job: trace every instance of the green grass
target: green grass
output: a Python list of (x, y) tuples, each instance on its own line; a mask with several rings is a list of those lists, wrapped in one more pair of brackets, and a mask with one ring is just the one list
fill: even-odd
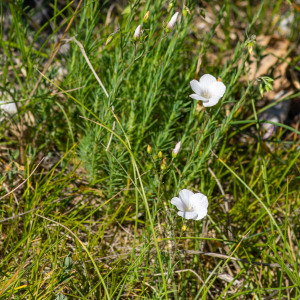
[[(48, 18), (37, 23), (37, 9), (23, 6), (21, 2), (1, 1), (0, 98), (18, 103), (18, 114), (10, 117), (1, 113), (0, 133), (1, 167), (0, 188), (0, 299), (298, 299), (300, 295), (299, 260), (299, 134), (299, 128), (292, 123), (280, 124), (275, 134), (268, 141), (263, 140), (259, 113), (276, 103), (267, 103), (261, 108), (260, 82), (247, 80), (250, 59), (260, 63), (263, 49), (253, 42), (254, 59), (248, 52), (253, 35), (278, 35), (278, 23), (273, 21), (287, 10), (294, 11), (287, 1), (203, 1), (205, 7), (200, 7), (198, 1), (185, 1), (192, 15), (182, 16), (183, 3), (179, 1), (169, 10), (167, 1), (107, 1), (101, 5), (98, 1), (68, 2), (62, 7), (56, 0), (43, 3), (48, 10)], [(198, 102), (188, 97), (191, 92), (189, 82), (206, 73), (220, 77), (226, 86), (226, 93), (217, 105), (206, 109)], [(207, 195), (209, 201), (208, 216), (200, 221), (182, 219), (170, 201), (183, 187)], [(291, 49), (297, 45), (299, 15), (295, 15), (288, 37)], [(150, 19), (143, 26), (143, 41), (134, 42), (132, 36), (148, 10)], [(172, 32), (166, 33), (163, 26), (177, 10), (180, 18)], [(298, 73), (297, 53), (289, 51), (289, 70)], [(55, 52), (55, 46), (69, 25), (63, 46), (66, 50)], [(278, 101), (299, 100), (299, 93), (293, 87), (290, 97)], [(173, 159), (172, 151), (179, 140), (183, 143), (179, 154)], [(273, 77), (273, 69), (264, 75)], [(152, 150), (151, 154), (146, 151), (149, 144)], [(205, 12), (205, 23), (201, 13)]]

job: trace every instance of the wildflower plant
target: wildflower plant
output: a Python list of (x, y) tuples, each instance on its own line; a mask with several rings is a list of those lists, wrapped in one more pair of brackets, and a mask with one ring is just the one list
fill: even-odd
[(203, 106), (208, 107), (214, 106), (215, 105), (219, 102), (220, 98), (224, 95), (226, 88), (222, 81), (217, 80), (215, 77), (209, 74), (206, 74), (201, 77), (199, 81), (193, 79), (190, 83), (192, 89), (195, 93), (196, 94), (191, 94), (190, 97), (195, 100), (200, 100), (203, 102)]
[[(55, 1), (48, 7), (53, 15), (45, 24), (34, 24), (31, 17), (37, 10), (4, 3), (1, 22), (6, 22), (6, 13), (11, 17), (1, 28), (1, 91), (16, 90), (14, 101), (22, 107), (12, 119), (1, 116), (0, 136), (1, 140), (0, 265), (2, 274), (0, 293), (3, 299), (24, 299), (30, 295), (40, 299), (60, 297), (99, 299), (127, 299), (131, 298), (160, 299), (207, 299), (282, 298), (298, 299), (300, 294), (297, 258), (299, 193), (297, 184), (298, 130), (286, 124), (277, 132), (275, 147), (261, 140), (257, 115), (261, 109), (254, 104), (261, 97), (254, 81), (246, 82), (251, 50), (256, 51), (249, 43), (248, 34), (262, 35), (273, 32), (272, 16), (285, 8), (284, 2), (266, 1), (260, 5), (247, 4), (247, 13), (239, 1), (212, 2), (211, 8), (192, 1), (181, 2), (147, 1), (124, 1), (120, 4), (109, 6), (108, 1), (70, 1), (64, 6), (62, 1)], [(264, 90), (271, 89), (272, 81), (261, 78)], [(59, 268), (59, 261), (69, 262), (71, 268)], [(233, 15), (240, 26), (232, 24)], [(257, 64), (262, 59), (257, 52)], [(267, 17), (269, 26), (262, 23)], [(54, 42), (59, 35), (62, 41)]]
[(176, 197), (172, 198), (171, 203), (176, 206), (178, 210), (179, 210), (178, 215), (186, 219), (200, 220), (204, 218), (207, 214), (208, 202), (207, 197), (201, 193), (194, 193), (187, 189), (184, 189), (179, 192), (179, 197)]

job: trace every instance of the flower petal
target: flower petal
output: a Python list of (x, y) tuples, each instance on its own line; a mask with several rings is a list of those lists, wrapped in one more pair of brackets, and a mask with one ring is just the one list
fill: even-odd
[(187, 189), (184, 189), (179, 192), (179, 197), (183, 202), (183, 204), (188, 204), (190, 203), (189, 198), (193, 196), (194, 194), (193, 192)]
[(188, 96), (191, 97), (191, 98), (196, 100), (200, 100), (204, 102), (207, 102), (208, 104), (209, 100), (197, 94), (192, 94)]
[(204, 209), (200, 211), (196, 211), (197, 215), (197, 218), (196, 216), (195, 220), (199, 220), (204, 218), (207, 214), (207, 208)]
[(218, 81), (212, 84), (208, 87), (208, 90), (211, 96), (211, 98), (221, 98), (224, 94), (226, 90), (226, 87), (223, 82), (220, 82)]
[(206, 208), (208, 207), (208, 201), (207, 196), (201, 193), (194, 193), (190, 198), (190, 202), (192, 206), (193, 206), (195, 210), (202, 209), (203, 207)]
[(201, 94), (201, 90), (199, 81), (198, 81), (194, 79), (195, 80), (190, 81), (190, 84), (192, 89), (195, 93), (199, 95)]
[(210, 98), (208, 102), (203, 102), (203, 106), (206, 107), (210, 107), (215, 105), (219, 102), (220, 98), (221, 97), (213, 97), (215, 98)]
[(207, 214), (208, 200), (206, 196), (201, 193), (195, 193), (190, 199), (191, 204), (195, 210), (193, 211), (197, 213), (197, 218), (194, 220), (199, 220), (205, 217)]
[(198, 216), (199, 215), (195, 212), (186, 212), (180, 211), (179, 210), (178, 215), (186, 219), (196, 219)]
[(167, 23), (167, 28), (169, 29), (173, 29), (175, 24), (177, 20), (178, 14), (180, 13), (176, 12), (172, 17), (168, 24)]
[(136, 29), (134, 33), (134, 38), (139, 39), (141, 36), (141, 28), (142, 28), (140, 24)]
[(180, 198), (176, 197), (175, 197), (171, 199), (171, 204), (175, 205), (176, 206), (178, 210), (183, 211), (184, 211), (184, 205), (181, 200)]
[(209, 86), (217, 81), (215, 77), (209, 74), (206, 74), (202, 76), (199, 81), (200, 85), (201, 88), (205, 88), (205, 89), (209, 87)]

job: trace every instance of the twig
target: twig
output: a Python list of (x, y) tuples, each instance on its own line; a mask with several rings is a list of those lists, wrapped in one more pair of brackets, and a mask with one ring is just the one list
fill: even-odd
[(150, 287), (156, 294), (158, 294), (157, 290), (147, 282), (145, 281), (144, 283), (145, 285)]
[(51, 96), (56, 95), (64, 94), (65, 93), (75, 91), (85, 87), (85, 85), (80, 87), (79, 87), (68, 90), (66, 90), (64, 91), (51, 93)]
[[(244, 259), (236, 258), (232, 256), (216, 253), (199, 251), (193, 250), (186, 250), (185, 253), (188, 254), (193, 254), (191, 255), (197, 254), (204, 255), (217, 258), (224, 259), (229, 259), (233, 261), (237, 261), (248, 264), (263, 266), (265, 266), (273, 268), (282, 268), (282, 265), (281, 265), (277, 263), (267, 263), (261, 262), (251, 261)], [(285, 264), (286, 267), (291, 268), (292, 266), (293, 265), (287, 264)]]
[[(74, 41), (79, 47), (89, 67), (93, 73), (98, 82), (102, 88), (107, 98), (109, 98), (109, 95), (103, 84), (93, 67), (88, 57), (82, 44), (74, 37), (64, 40), (65, 42)], [(107, 151), (111, 143), (113, 137), (113, 133), (112, 132), (106, 149), (106, 151)], [(112, 131), (114, 131), (115, 127), (115, 122), (114, 120)], [(112, 110), (114, 114), (114, 107), (112, 107)]]
[[(106, 151), (108, 151), (110, 145), (112, 140), (113, 134), (112, 132), (108, 143), (108, 144), (106, 148)], [(114, 121), (113, 120), (113, 125), (112, 129), (114, 132), (116, 122)]]
[(2, 223), (9, 220), (14, 219), (21, 216), (29, 213), (39, 209), (40, 208), (36, 208), (31, 210), (30, 210), (23, 213), (21, 213), (17, 215), (10, 217), (0, 220), (0, 223)]
[(94, 69), (86, 53), (82, 44), (74, 37), (68, 39), (64, 39), (65, 42), (74, 41), (79, 47), (87, 63), (94, 75), (100, 85), (105, 93), (105, 94), (109, 99), (109, 95), (100, 79)]
[(132, 237), (134, 237), (134, 235), (125, 228), (123, 227), (121, 223), (116, 220), (115, 220), (118, 225), (129, 235)]
[(41, 160), (30, 174), (26, 180), (25, 180), (15, 188), (8, 193), (1, 197), (0, 196), (0, 200), (1, 200), (12, 193), (18, 189), (24, 184), (28, 181), (28, 179), (32, 176), (35, 171), (39, 166), (41, 164), (45, 157), (44, 156)]
[(217, 277), (218, 279), (223, 280), (230, 283), (231, 281), (233, 286), (239, 286), (243, 283), (242, 282), (236, 279), (234, 281), (234, 276), (228, 275), (230, 274), (222, 273), (220, 274), (218, 274)]
[[(3, 187), (5, 188), (8, 193), (9, 191), (9, 189), (5, 183), (3, 183)], [(16, 202), (17, 205), (19, 205), (18, 199), (17, 198), (15, 194), (14, 193), (14, 198)]]
[[(37, 208), (27, 211), (23, 213), (21, 213), (17, 215), (10, 217), (0, 220), (0, 223), (6, 222), (6, 221), (14, 219), (22, 216), (29, 213), (40, 209), (40, 207), (37, 207)], [(64, 200), (70, 198), (70, 196), (66, 197), (65, 197), (54, 201), (48, 204), (49, 203), (45, 204), (48, 205), (56, 203)]]
[[(200, 282), (204, 284), (206, 286), (204, 281), (202, 279), (199, 274), (197, 274), (194, 270), (190, 269), (184, 269), (182, 270), (178, 270), (174, 271), (174, 273), (178, 273), (190, 271), (191, 272), (198, 278)], [(155, 274), (153, 275), (155, 276), (161, 276), (161, 273), (157, 273)], [(167, 276), (170, 274), (167, 272), (166, 272), (163, 274)], [(213, 300), (213, 297), (210, 291), (208, 291), (208, 292), (212, 298)]]

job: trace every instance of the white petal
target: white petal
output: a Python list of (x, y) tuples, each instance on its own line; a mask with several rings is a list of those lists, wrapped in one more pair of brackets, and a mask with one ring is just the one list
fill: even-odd
[(217, 81), (215, 77), (209, 74), (206, 74), (202, 76), (199, 81), (200, 82), (200, 86), (201, 88), (205, 88), (205, 89), (209, 87), (209, 86)]
[(195, 220), (199, 220), (204, 218), (207, 214), (207, 208), (204, 209), (200, 210), (202, 211), (196, 211), (197, 215), (197, 218), (196, 216)]
[(139, 39), (141, 35), (141, 25), (139, 25), (136, 29), (134, 33), (134, 38)]
[(186, 219), (196, 219), (198, 216), (199, 215), (195, 212), (186, 212), (180, 211), (179, 210), (178, 215)]
[(185, 204), (189, 204), (190, 202), (189, 203), (189, 198), (194, 195), (194, 193), (187, 189), (184, 189), (179, 192), (179, 197), (184, 203)]
[(220, 98), (221, 97), (216, 97), (214, 98), (210, 98), (208, 102), (203, 102), (203, 106), (206, 107), (210, 107), (215, 105), (219, 102)]
[(208, 90), (209, 94), (210, 92), (211, 98), (221, 98), (224, 94), (226, 90), (226, 87), (223, 82), (220, 82), (218, 81), (209, 86)]
[(200, 100), (204, 102), (207, 102), (208, 104), (209, 100), (197, 94), (192, 94), (188, 96), (191, 97), (191, 98), (196, 100)]
[(203, 208), (207, 209), (208, 205), (208, 200), (206, 196), (201, 193), (196, 193), (190, 197), (190, 202), (193, 207), (195, 211), (201, 210)]
[(172, 152), (172, 154), (177, 155), (179, 152), (181, 148), (181, 141), (177, 143), (176, 143), (175, 147)]
[(180, 198), (176, 197), (175, 197), (171, 199), (171, 204), (175, 205), (176, 206), (178, 210), (183, 211), (184, 211), (184, 206)]
[(178, 14), (180, 13), (176, 12), (172, 17), (168, 24), (167, 23), (167, 28), (172, 29), (173, 29), (174, 26), (177, 20)]
[(192, 94), (188, 96), (195, 100), (201, 100), (202, 97), (197, 94)]
[(192, 89), (195, 93), (199, 95), (201, 94), (201, 90), (199, 81), (198, 81), (194, 79), (195, 80), (190, 81), (190, 85)]
[(204, 218), (207, 214), (208, 201), (206, 196), (201, 193), (197, 193), (193, 195), (190, 200), (195, 212), (197, 213), (197, 218), (194, 220), (199, 220)]

